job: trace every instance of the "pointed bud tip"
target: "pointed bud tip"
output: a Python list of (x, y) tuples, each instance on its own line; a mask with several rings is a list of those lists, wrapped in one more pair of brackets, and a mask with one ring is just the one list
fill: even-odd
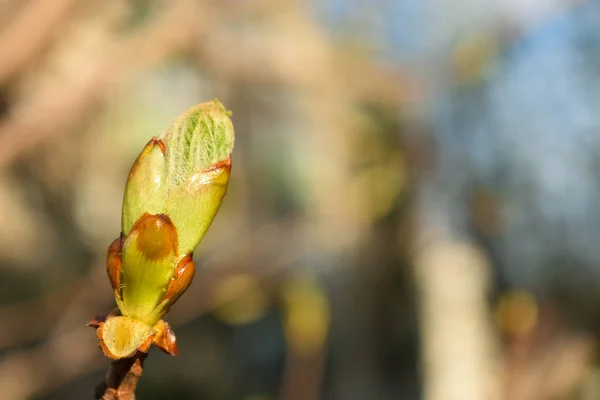
[(166, 144), (167, 154), (169, 161), (169, 172), (175, 176), (178, 184), (182, 176), (189, 177), (194, 173), (205, 169), (226, 159), (231, 155), (234, 145), (234, 127), (230, 118), (231, 112), (227, 110), (219, 100), (215, 100), (199, 104), (191, 108), (177, 118), (166, 132), (161, 135), (160, 139)]
[(196, 110), (212, 111), (225, 114), (227, 116), (232, 116), (232, 111), (226, 109), (224, 105), (216, 98), (214, 100), (201, 103), (191, 108), (188, 112)]

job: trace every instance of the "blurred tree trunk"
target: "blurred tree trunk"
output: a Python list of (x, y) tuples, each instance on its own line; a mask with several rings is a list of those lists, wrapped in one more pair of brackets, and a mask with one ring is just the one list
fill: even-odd
[(479, 250), (469, 243), (436, 238), (422, 245), (418, 250), (414, 259), (415, 277), (418, 290), (419, 313), (422, 345), (422, 371), (424, 375), (424, 391), (426, 400), (478, 400), (499, 399), (498, 370), (494, 337), (490, 324), (487, 300), (487, 293), (489, 277), (489, 265)]
[[(415, 196), (415, 227), (413, 247), (413, 259), (414, 277), (417, 290), (418, 313), (421, 345), (421, 369), (423, 376), (424, 400), (500, 400), (500, 369), (498, 363), (497, 339), (492, 328), (488, 299), (488, 294), (492, 277), (490, 264), (484, 253), (470, 241), (465, 216), (461, 211), (461, 171), (453, 171), (450, 177), (437, 163), (436, 155), (430, 152), (434, 147), (426, 140), (420, 143), (411, 143), (419, 149), (414, 153), (420, 155), (413, 173), (413, 184)], [(432, 139), (426, 136), (413, 136), (410, 140)]]

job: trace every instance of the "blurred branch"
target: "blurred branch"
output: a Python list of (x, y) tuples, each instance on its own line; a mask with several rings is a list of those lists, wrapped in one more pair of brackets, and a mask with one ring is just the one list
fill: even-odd
[[(375, 100), (392, 105), (412, 98), (416, 89), (415, 84), (398, 73), (383, 70), (370, 62), (348, 56), (340, 56), (335, 60), (326, 58), (329, 53), (336, 54), (333, 44), (318, 33), (309, 36), (308, 49), (318, 49), (307, 54), (297, 53), (294, 58), (307, 58), (302, 64), (292, 68), (281, 47), (286, 41), (277, 42), (257, 48), (246, 49), (239, 34), (233, 35), (218, 27), (219, 19), (225, 18), (207, 4), (200, 5), (188, 0), (180, 0), (169, 3), (169, 7), (139, 30), (124, 38), (118, 38), (100, 62), (91, 59), (89, 65), (79, 69), (91, 71), (78, 81), (71, 79), (55, 81), (49, 95), (42, 93), (35, 98), (13, 106), (10, 111), (0, 122), (0, 168), (8, 165), (22, 153), (60, 134), (65, 134), (84, 121), (95, 108), (101, 106), (112, 91), (136, 73), (150, 68), (175, 54), (188, 52), (204, 67), (233, 79), (251, 80), (255, 83), (275, 83), (335, 91), (343, 88), (349, 97), (345, 97), (346, 101)], [(12, 51), (8, 44), (2, 45), (4, 37), (0, 37), (0, 60), (5, 52)], [(310, 25), (309, 20), (301, 20), (300, 24)], [(0, 66), (0, 83), (2, 78), (2, 68), (9, 68)], [(5, 43), (15, 44), (14, 38)], [(20, 66), (27, 60), (23, 57)], [(280, 53), (282, 57), (271, 57)]]
[[(316, 26), (309, 13), (304, 12), (305, 4), (301, 2), (289, 2), (285, 7), (292, 7), (294, 12), (281, 12), (285, 16), (269, 18), (273, 25), (261, 26), (261, 33), (251, 32), (247, 35), (243, 31), (231, 32), (223, 28), (231, 10), (225, 6), (219, 8), (203, 5), (198, 14), (209, 15), (204, 24), (197, 24), (192, 27), (195, 37), (191, 43), (191, 54), (198, 64), (220, 75), (255, 84), (275, 84), (318, 91), (334, 89), (345, 93), (344, 100), (349, 102), (372, 100), (393, 106), (413, 99), (418, 90), (416, 82), (398, 69), (387, 70), (372, 59), (350, 54), (336, 46), (336, 42), (327, 37), (324, 31)], [(278, 6), (278, 2), (268, 1), (251, 2), (243, 7), (243, 12), (271, 14), (271, 9)], [(259, 40), (252, 40), (255, 34)]]
[(56, 1), (34, 0), (27, 3), (11, 23), (0, 32), (0, 69), (0, 86), (4, 83), (29, 62), (51, 41), (56, 33), (57, 29), (77, 2), (76, 0), (60, 0)]
[(90, 72), (80, 81), (66, 80), (58, 80), (54, 83), (50, 95), (43, 93), (31, 101), (16, 105), (0, 122), (0, 168), (5, 167), (23, 152), (52, 138), (57, 134), (71, 132), (74, 126), (83, 122), (95, 108), (103, 104), (111, 90), (124, 81), (133, 74), (149, 68), (162, 61), (168, 56), (180, 52), (189, 36), (185, 28), (189, 26), (190, 12), (188, 1), (173, 1), (169, 8), (147, 26), (132, 34), (115, 42), (112, 48), (101, 61), (91, 60), (94, 65), (87, 66)]

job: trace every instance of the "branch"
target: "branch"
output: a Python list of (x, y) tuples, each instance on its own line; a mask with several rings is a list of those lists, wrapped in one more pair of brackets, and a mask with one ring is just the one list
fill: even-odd
[(138, 382), (143, 372), (143, 363), (147, 356), (147, 353), (138, 352), (134, 357), (112, 361), (106, 377), (106, 381), (96, 386), (96, 400), (135, 400), (135, 390)]
[[(149, 69), (184, 48), (187, 40), (187, 32), (183, 29), (175, 29), (182, 20), (186, 21), (190, 14), (189, 1), (172, 2), (170, 7), (153, 20), (146, 26), (124, 38), (119, 38), (100, 60), (90, 60), (91, 65), (79, 66), (80, 70), (90, 70), (84, 76), (77, 79), (58, 79), (52, 83), (52, 89), (43, 91), (34, 98), (16, 105), (0, 121), (0, 166), (7, 166), (22, 153), (45, 141), (70, 131), (78, 124), (84, 122), (89, 115), (105, 102), (110, 93), (137, 73)], [(184, 22), (183, 28), (190, 25)]]
[(3, 33), (0, 37), (0, 57), (3, 61), (0, 65), (0, 85), (7, 81), (33, 58), (37, 56), (47, 43), (51, 41), (57, 32), (62, 21), (66, 18), (73, 7), (78, 3), (74, 0), (66, 0), (49, 2), (44, 0), (38, 0), (27, 3), (10, 24), (4, 28)]

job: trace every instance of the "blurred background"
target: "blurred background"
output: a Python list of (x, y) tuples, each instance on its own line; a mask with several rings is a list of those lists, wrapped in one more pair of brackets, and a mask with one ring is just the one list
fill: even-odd
[(137, 391), (139, 399), (344, 400), (589, 400), (600, 399), (600, 373), (597, 344), (600, 337), (600, 112), (600, 1), (596, 0), (373, 0), (0, 0), (0, 399), (91, 399), (109, 364), (97, 346), (93, 330), (83, 327), (93, 316), (112, 310), (114, 302), (104, 266), (106, 248), (119, 233), (123, 189), (129, 168), (144, 144), (190, 106), (217, 97), (232, 111), (237, 140), (228, 195), (214, 223), (195, 253), (197, 271), (194, 283), (166, 318), (177, 333), (180, 355), (172, 358), (152, 349)]

